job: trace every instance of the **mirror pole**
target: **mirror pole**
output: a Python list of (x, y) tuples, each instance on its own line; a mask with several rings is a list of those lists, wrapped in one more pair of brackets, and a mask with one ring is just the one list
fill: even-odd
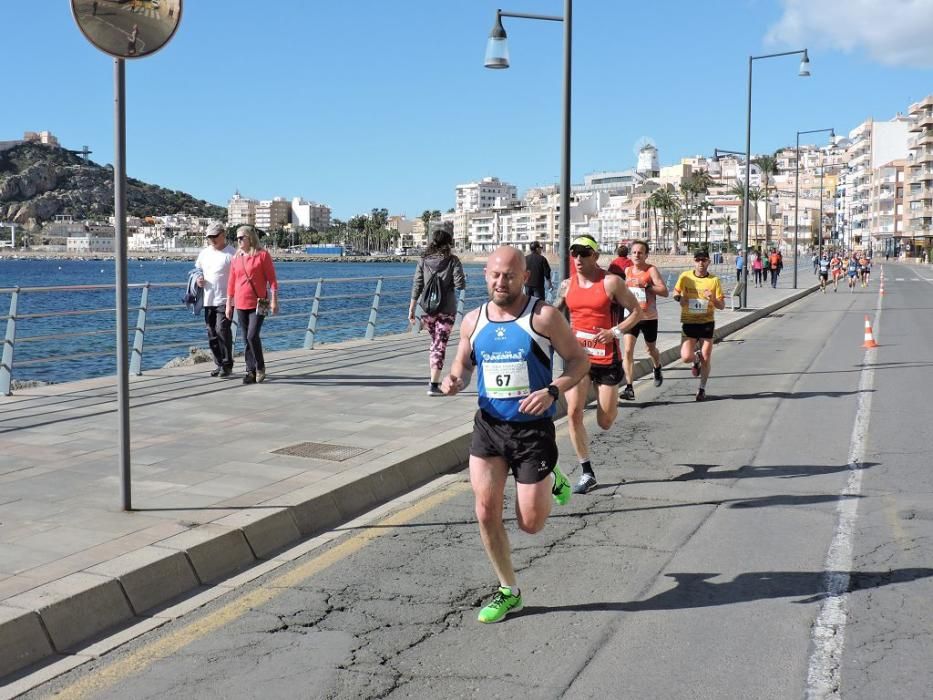
[(122, 500), (122, 510), (132, 511), (131, 494), (130, 429), (129, 410), (128, 315), (126, 212), (126, 134), (125, 77), (125, 59), (114, 57), (114, 98), (115, 140), (114, 163), (114, 227), (116, 294), (116, 332), (117, 388), (119, 432), (119, 458)]

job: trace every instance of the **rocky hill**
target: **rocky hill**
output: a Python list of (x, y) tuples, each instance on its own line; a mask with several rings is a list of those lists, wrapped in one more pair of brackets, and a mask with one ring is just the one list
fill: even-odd
[[(27, 225), (41, 224), (60, 214), (72, 215), (76, 219), (103, 219), (113, 214), (113, 170), (111, 165), (102, 166), (90, 161), (86, 164), (82, 157), (56, 146), (25, 143), (0, 152), (0, 220)], [(226, 209), (183, 193), (127, 178), (127, 207), (129, 216), (145, 216), (183, 213), (196, 216), (226, 218)]]

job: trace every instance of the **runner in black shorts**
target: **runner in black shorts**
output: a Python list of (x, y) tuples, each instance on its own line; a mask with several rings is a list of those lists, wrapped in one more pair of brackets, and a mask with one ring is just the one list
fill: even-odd
[[(553, 503), (566, 504), (571, 496), (571, 484), (558, 467), (553, 419), (558, 397), (584, 378), (590, 364), (563, 316), (555, 308), (526, 295), (523, 290), (528, 278), (523, 254), (513, 247), (502, 247), (491, 253), (484, 273), (491, 302), (469, 312), (461, 322), (460, 343), (450, 373), (442, 382), (442, 392), (454, 396), (468, 385), (475, 366), (480, 410), (476, 415), (469, 459), (470, 480), (483, 545), (500, 584), (495, 594), (477, 615), (480, 623), (494, 623), (521, 609), (523, 603), (512, 561), (508, 536), (503, 523), (504, 495), (509, 473), (515, 474), (515, 520), (521, 531), (534, 534), (544, 527)], [(553, 377), (553, 352), (563, 357), (564, 374)]]
[(722, 310), (726, 305), (720, 280), (716, 276), (709, 273), (709, 254), (704, 250), (697, 250), (694, 255), (694, 269), (681, 273), (674, 288), (674, 300), (680, 303), (682, 329), (681, 360), (686, 363), (692, 363), (692, 375), (700, 378), (700, 384), (695, 397), (695, 401), (703, 401), (706, 397), (706, 386), (711, 369), (711, 361), (715, 323), (715, 310)]
[(503, 458), (518, 483), (527, 484), (535, 484), (548, 477), (557, 465), (558, 453), (553, 420), (549, 418), (519, 423), (498, 419), (480, 409), (475, 414), (473, 431), (470, 448), (470, 455), (486, 458), (498, 457)]
[(628, 382), (622, 392), (621, 397), (626, 400), (635, 400), (635, 393), (633, 385), (635, 343), (640, 334), (644, 335), (645, 345), (653, 366), (654, 385), (659, 387), (663, 382), (660, 353), (657, 348), (658, 324), (657, 297), (668, 297), (668, 289), (657, 268), (647, 262), (649, 247), (647, 241), (637, 240), (631, 244), (631, 256), (634, 263), (626, 269), (626, 285), (636, 298), (644, 316), (638, 324), (623, 333), (623, 366)]
[(610, 365), (590, 365), (589, 377), (593, 384), (616, 387), (623, 381), (624, 377), (623, 363), (620, 360)]

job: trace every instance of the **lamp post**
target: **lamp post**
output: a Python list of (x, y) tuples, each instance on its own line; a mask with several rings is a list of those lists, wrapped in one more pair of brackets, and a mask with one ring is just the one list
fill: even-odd
[[(749, 56), (748, 63), (747, 108), (746, 133), (746, 162), (744, 208), (743, 241), (743, 254), (748, 248), (748, 231), (749, 213), (750, 166), (751, 160), (750, 154), (752, 93), (753, 64), (755, 60), (802, 54), (798, 75), (802, 77), (810, 77), (809, 62), (807, 49), (792, 51), (756, 56)], [(747, 285), (743, 285), (740, 304), (742, 308), (747, 308)], [(747, 282), (747, 265), (743, 276)]]
[(488, 38), (485, 60), (485, 67), (493, 69), (505, 69), (509, 67), (509, 58), (506, 33), (501, 21), (501, 17), (508, 17), (563, 22), (564, 27), (563, 40), (563, 61), (562, 138), (560, 192), (559, 271), (561, 281), (569, 276), (570, 187), (571, 100), (572, 0), (564, 0), (564, 16), (558, 16), (509, 12), (497, 9), (496, 22)]
[[(831, 141), (835, 138), (834, 128), (826, 128), (824, 129), (819, 129), (800, 131), (796, 131), (795, 162), (795, 202), (794, 211), (795, 215), (794, 222), (794, 247), (793, 270), (793, 288), (797, 290), (798, 282), (798, 237), (799, 215), (798, 211), (799, 199), (799, 143), (801, 134), (805, 134), (829, 132)], [(821, 198), (822, 196), (822, 174), (821, 176)]]

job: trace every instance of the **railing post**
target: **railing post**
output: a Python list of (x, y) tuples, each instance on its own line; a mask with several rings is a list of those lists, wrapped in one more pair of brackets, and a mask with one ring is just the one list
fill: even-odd
[(13, 356), (16, 328), (16, 318), (18, 302), (18, 296), (20, 287), (17, 286), (14, 290), (11, 295), (10, 305), (5, 337), (2, 354), (2, 360), (0, 360), (0, 394), (7, 396), (12, 395), (12, 372)]
[(365, 340), (373, 340), (375, 333), (376, 321), (380, 302), (383, 279), (381, 276), (377, 282), (369, 318), (365, 334)]
[(148, 308), (148, 299), (150, 287), (150, 283), (147, 282), (142, 290), (134, 339), (130, 360), (130, 373), (136, 376), (142, 375), (141, 367)]
[(304, 349), (308, 350), (313, 349), (319, 310), (320, 301), (322, 294), (323, 279), (319, 277), (316, 287), (304, 342)]

